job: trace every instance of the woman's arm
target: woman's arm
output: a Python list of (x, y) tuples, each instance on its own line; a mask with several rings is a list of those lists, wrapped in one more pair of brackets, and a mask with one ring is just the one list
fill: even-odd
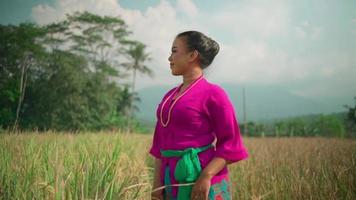
[(200, 175), (202, 178), (206, 178), (210, 179), (223, 169), (227, 164), (231, 164), (231, 161), (225, 159), (220, 157), (214, 157), (202, 171)]
[[(162, 163), (161, 159), (159, 159), (155, 158), (154, 174), (153, 189), (153, 190), (157, 188), (162, 186), (160, 176), (160, 170)], [(164, 190), (159, 190), (152, 193), (152, 197), (156, 197), (157, 199), (161, 199), (163, 200), (163, 195), (162, 191)]]
[(198, 197), (200, 199), (208, 199), (208, 195), (212, 177), (214, 176), (226, 166), (224, 165), (230, 164), (231, 162), (221, 157), (214, 157), (202, 171), (199, 177), (193, 187), (191, 195), (191, 198), (194, 199), (194, 197)]

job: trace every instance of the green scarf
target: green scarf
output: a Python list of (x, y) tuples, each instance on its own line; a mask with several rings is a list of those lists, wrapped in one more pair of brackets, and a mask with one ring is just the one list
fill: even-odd
[[(174, 172), (174, 176), (176, 180), (180, 183), (185, 183), (194, 182), (199, 176), (201, 171), (202, 171), (200, 162), (199, 158), (197, 154), (213, 146), (213, 144), (209, 144), (209, 145), (201, 147), (195, 148), (189, 148), (182, 150), (160, 150), (163, 157), (182, 157), (178, 161)], [(178, 191), (177, 200), (185, 200), (190, 199), (192, 189), (192, 185), (185, 186), (179, 186)]]

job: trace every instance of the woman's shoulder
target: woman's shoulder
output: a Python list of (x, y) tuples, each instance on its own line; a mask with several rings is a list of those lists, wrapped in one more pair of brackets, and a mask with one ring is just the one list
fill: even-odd
[(208, 82), (208, 88), (207, 101), (206, 102), (210, 105), (214, 105), (219, 104), (224, 105), (222, 104), (230, 103), (230, 98), (225, 88), (218, 84), (219, 83)]
[(168, 95), (169, 97), (170, 93), (171, 95), (173, 91), (178, 87), (180, 86), (175, 86), (173, 87), (169, 89), (168, 89), (167, 93), (166, 91), (162, 98), (163, 101)]
[(225, 89), (220, 85), (216, 83), (208, 81), (207, 80), (208, 87), (208, 91), (210, 95), (210, 96), (214, 96), (227, 95), (227, 93)]

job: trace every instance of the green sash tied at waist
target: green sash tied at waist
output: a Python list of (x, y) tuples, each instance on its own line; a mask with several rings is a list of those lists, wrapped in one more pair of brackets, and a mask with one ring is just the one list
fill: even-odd
[[(174, 176), (176, 180), (180, 183), (185, 183), (194, 182), (199, 176), (202, 170), (201, 165), (199, 158), (197, 154), (208, 149), (209, 148), (214, 146), (213, 143), (205, 146), (196, 148), (189, 148), (182, 150), (160, 150), (163, 157), (182, 157), (178, 161), (174, 172)], [(185, 200), (190, 199), (191, 189), (192, 191), (192, 185), (188, 185), (186, 186), (180, 186), (178, 190), (177, 200)]]

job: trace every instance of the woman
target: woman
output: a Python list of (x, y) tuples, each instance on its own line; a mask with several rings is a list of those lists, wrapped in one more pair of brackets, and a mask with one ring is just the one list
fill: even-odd
[(223, 88), (207, 80), (202, 71), (210, 65), (219, 51), (219, 44), (199, 31), (186, 31), (177, 35), (173, 42), (171, 54), (169, 58), (172, 75), (183, 75), (183, 81), (180, 85), (169, 90), (164, 96), (158, 106), (156, 113), (157, 120), (152, 145), (149, 152), (155, 158), (155, 176), (153, 188), (165, 187), (160, 190), (153, 190), (151, 199), (203, 200), (220, 199), (232, 199), (227, 165), (248, 158), (248, 152), (244, 146), (235, 114), (235, 110), (227, 94)]

